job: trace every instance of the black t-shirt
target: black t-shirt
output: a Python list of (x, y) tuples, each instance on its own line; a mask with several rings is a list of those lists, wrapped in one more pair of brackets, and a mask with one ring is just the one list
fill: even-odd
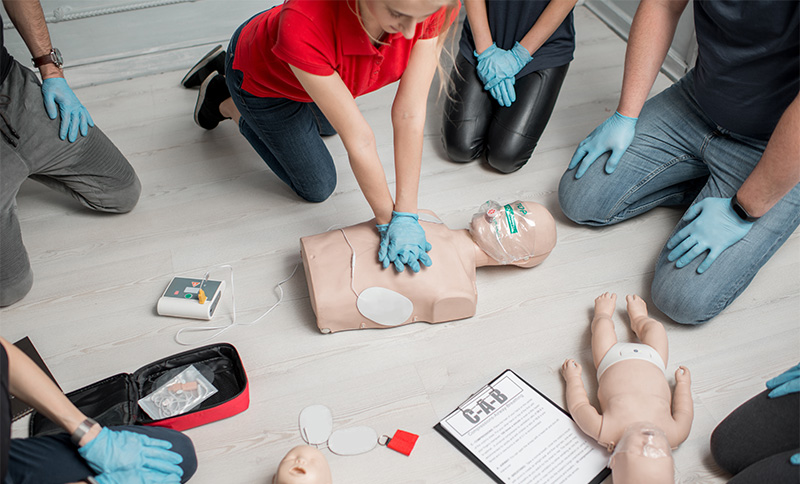
[[(13, 59), (8, 52), (4, 45), (3, 30), (0, 26), (0, 84), (2, 84), (6, 77), (11, 67), (11, 64)], [(3, 19), (1, 14), (0, 17), (0, 25), (2, 25)]]
[[(514, 44), (525, 36), (532, 27), (549, 4), (549, 0), (486, 0), (487, 16), (492, 38), (498, 47), (507, 50), (513, 48)], [(572, 60), (575, 46), (575, 32), (573, 22), (573, 14), (571, 11), (552, 35), (533, 55), (533, 60), (528, 64), (515, 77), (519, 78), (532, 72), (567, 64)], [(465, 19), (460, 45), (460, 53), (474, 65), (478, 64), (473, 53), (475, 47), (468, 19)]]
[(8, 468), (8, 455), (10, 442), (11, 428), (11, 419), (10, 396), (8, 383), (9, 373), (8, 357), (4, 347), (0, 344), (0, 482), (4, 481)]
[(703, 111), (718, 125), (738, 134), (760, 139), (769, 139), (782, 114), (800, 90), (800, 3), (796, 0), (761, 0), (757, 1), (723, 0), (702, 1), (696, 0), (694, 4), (694, 15), (698, 49), (698, 56), (694, 72), (696, 98)]

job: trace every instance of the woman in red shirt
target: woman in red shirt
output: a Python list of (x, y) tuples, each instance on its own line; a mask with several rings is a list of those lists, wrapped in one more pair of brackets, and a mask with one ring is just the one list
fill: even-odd
[[(438, 62), (443, 41), (460, 7), (458, 0), (290, 0), (250, 19), (234, 33), (226, 54), (220, 49), (204, 57), (184, 78), (184, 86), (196, 85), (207, 71), (212, 70), (202, 83), (195, 111), (195, 122), (207, 129), (213, 129), (221, 120), (231, 118), (269, 167), (302, 198), (317, 203), (329, 198), (337, 183), (334, 163), (320, 136), (339, 134), (349, 156), (350, 164), (358, 183), (374, 213), (381, 238), (379, 258), (387, 268), (391, 262), (399, 272), (406, 265), (417, 273), (420, 263), (430, 266), (429, 247), (417, 218), (417, 200), (427, 97)], [(353, 99), (396, 81), (400, 81), (391, 112), (393, 130), (397, 198), (393, 201), (378, 154), (374, 135)], [(224, 75), (214, 71), (224, 57)]]

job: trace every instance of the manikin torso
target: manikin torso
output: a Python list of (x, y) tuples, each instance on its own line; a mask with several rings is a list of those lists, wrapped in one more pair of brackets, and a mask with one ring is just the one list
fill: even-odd
[[(418, 274), (408, 270), (399, 273), (391, 267), (384, 269), (377, 259), (379, 236), (372, 221), (312, 236), (301, 238), (301, 251), (312, 307), (317, 317), (317, 325), (323, 333), (365, 328), (383, 328), (415, 322), (439, 323), (471, 317), (475, 314), (477, 302), (476, 267), (502, 264), (482, 250), (473, 238), (473, 233), (483, 241), (487, 236), (496, 244), (493, 231), (501, 230), (503, 241), (514, 254), (511, 264), (526, 268), (538, 265), (549, 255), (556, 243), (556, 232), (554, 219), (544, 206), (537, 203), (517, 201), (507, 205), (499, 220), (483, 218), (480, 211), (473, 218), (470, 230), (452, 230), (443, 224), (433, 212), (420, 210), (420, 222), (432, 247), (428, 254), (434, 263), (429, 267), (423, 267)], [(405, 307), (409, 309), (391, 322), (362, 314), (358, 305), (365, 301), (364, 293), (379, 288), (407, 300)], [(508, 219), (515, 223), (514, 235), (508, 235)]]
[[(422, 215), (420, 222), (432, 247), (429, 254), (433, 262), (432, 266), (423, 268), (416, 274), (409, 270), (398, 272), (391, 267), (384, 269), (376, 257), (379, 238), (373, 221), (367, 222), (301, 239), (301, 248), (312, 307), (317, 317), (318, 326), (322, 332), (334, 332), (346, 329), (387, 327), (363, 316), (356, 307), (357, 294), (371, 287), (387, 288), (409, 299), (413, 304), (413, 312), (402, 324), (419, 321), (430, 322), (443, 322), (474, 316), (477, 302), (476, 277), (476, 252), (480, 250), (473, 242), (467, 230), (451, 230), (441, 223), (424, 221)], [(355, 252), (355, 266), (351, 268), (353, 252)]]
[(639, 360), (625, 360), (610, 366), (603, 374), (600, 379), (597, 396), (601, 408), (602, 422), (598, 442), (607, 446), (612, 443), (617, 443), (628, 426), (637, 422), (652, 422), (666, 434), (671, 447), (677, 447), (681, 442), (677, 426), (672, 416), (671, 391), (662, 370), (650, 362)]

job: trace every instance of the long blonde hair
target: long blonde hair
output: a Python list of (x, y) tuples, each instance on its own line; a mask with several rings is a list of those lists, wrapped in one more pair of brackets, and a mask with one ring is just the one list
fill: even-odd
[[(446, 72), (442, 64), (441, 59), (442, 52), (446, 54), (453, 65), (455, 64), (454, 47), (455, 33), (458, 29), (452, 27), (457, 24), (458, 19), (454, 19), (450, 21), (451, 17), (456, 14), (460, 6), (460, 0), (447, 0), (443, 20), (443, 26), (437, 37), (437, 50), (441, 53), (437, 59), (437, 73), (439, 77), (439, 96), (451, 81), (450, 76)], [(386, 45), (382, 40), (376, 39), (370, 34), (363, 21), (360, 9), (360, 0), (354, 0), (355, 10), (351, 7), (348, 1), (348, 7), (356, 16), (361, 27), (373, 42), (377, 44)], [(444, 43), (448, 43), (447, 47)]]

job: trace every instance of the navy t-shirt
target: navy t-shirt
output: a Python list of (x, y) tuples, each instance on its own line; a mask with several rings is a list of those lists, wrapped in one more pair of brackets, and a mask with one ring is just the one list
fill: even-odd
[[(13, 59), (7, 51), (4, 45), (3, 30), (0, 26), (0, 84), (2, 84), (6, 77), (11, 67), (11, 63)], [(0, 25), (2, 25), (3, 19), (1, 14), (0, 17)]]
[(694, 72), (696, 98), (703, 111), (718, 125), (738, 134), (764, 140), (769, 138), (784, 111), (800, 91), (800, 3), (795, 0), (763, 0), (755, 1), (723, 0), (701, 1), (695, 0), (694, 15), (698, 49), (698, 56)]
[(11, 417), (10, 396), (8, 384), (9, 372), (8, 357), (4, 347), (0, 344), (0, 482), (4, 481), (8, 468), (8, 458), (11, 430)]
[[(498, 47), (507, 50), (513, 48), (514, 44), (525, 36), (532, 27), (549, 4), (549, 0), (486, 0), (487, 16), (492, 38)], [(533, 60), (522, 69), (517, 75), (517, 79), (532, 72), (549, 68), (565, 65), (572, 60), (575, 46), (575, 33), (573, 21), (573, 15), (571, 11), (562, 23), (551, 36), (533, 55)], [(475, 47), (468, 19), (465, 19), (460, 45), (460, 53), (474, 65), (478, 64), (473, 53)]]

